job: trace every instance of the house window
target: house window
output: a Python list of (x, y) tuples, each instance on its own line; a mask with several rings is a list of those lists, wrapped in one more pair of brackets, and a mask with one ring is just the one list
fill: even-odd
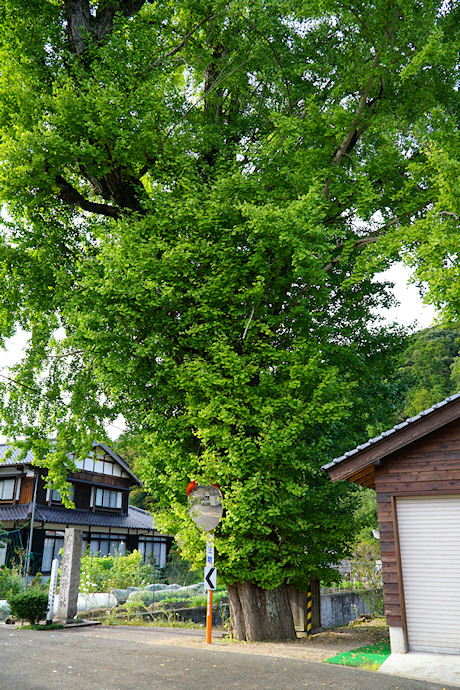
[(167, 539), (163, 538), (145, 537), (139, 537), (138, 548), (142, 555), (145, 562), (150, 562), (161, 568), (165, 567), (166, 563)]
[[(61, 495), (59, 491), (55, 489), (52, 489), (50, 493), (50, 499), (52, 503), (62, 503), (62, 499)], [(73, 502), (75, 488), (73, 485), (70, 491), (69, 497)]]
[(92, 457), (91, 457), (84, 459), (84, 470), (92, 472), (94, 471), (94, 461)]
[(0, 501), (4, 501), (13, 500), (15, 483), (15, 478), (5, 479), (0, 480)]
[(118, 491), (113, 491), (113, 490), (97, 488), (96, 490), (95, 505), (101, 507), (108, 508), (121, 509), (122, 505), (122, 493)]
[(82, 461), (78, 461), (75, 463), (77, 468), (85, 471), (112, 476), (123, 476), (122, 469), (117, 463), (103, 459), (103, 457), (99, 457), (95, 458), (91, 456)]
[(105, 461), (103, 463), (103, 474), (110, 475), (110, 476), (113, 475), (114, 466), (113, 463)]
[(0, 568), (5, 565), (6, 560), (7, 548), (7, 544), (4, 542), (0, 541)]
[(61, 562), (62, 558), (59, 552), (64, 546), (64, 531), (46, 531), (45, 536), (43, 553), (41, 570), (46, 573), (51, 571), (52, 561), (57, 558)]
[(104, 462), (100, 460), (96, 460), (94, 464), (94, 472), (102, 474), (103, 472), (104, 466)]
[(89, 538), (90, 550), (90, 555), (95, 555), (97, 554), (101, 556), (120, 554), (124, 554), (126, 547), (126, 538), (122, 535), (99, 533), (92, 533)]

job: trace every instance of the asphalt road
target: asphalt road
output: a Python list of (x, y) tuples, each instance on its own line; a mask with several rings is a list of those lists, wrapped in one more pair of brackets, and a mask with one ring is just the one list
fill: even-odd
[[(346, 667), (216, 649), (210, 645), (203, 648), (183, 646), (190, 632), (178, 629), (166, 634), (164, 629), (142, 628), (81, 628), (57, 631), (29, 631), (0, 626), (0, 688), (15, 690), (39, 690), (53, 688), (79, 690), (167, 689), (172, 690), (225, 690), (231, 688), (277, 690), (285, 690), (334, 688), (342, 690), (362, 688), (376, 690), (447, 690), (449, 686), (406, 679)], [(177, 645), (178, 636), (182, 638), (182, 645)]]

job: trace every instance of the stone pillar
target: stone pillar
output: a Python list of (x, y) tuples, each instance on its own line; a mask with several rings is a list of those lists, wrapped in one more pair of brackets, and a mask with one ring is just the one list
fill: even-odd
[(403, 628), (401, 627), (389, 626), (390, 643), (391, 653), (399, 653), (404, 654), (408, 652), (407, 642), (405, 637)]
[(73, 528), (65, 528), (63, 557), (61, 567), (61, 573), (59, 595), (58, 618), (67, 622), (72, 622), (77, 612), (77, 604), (80, 576), (82, 545), (83, 531)]

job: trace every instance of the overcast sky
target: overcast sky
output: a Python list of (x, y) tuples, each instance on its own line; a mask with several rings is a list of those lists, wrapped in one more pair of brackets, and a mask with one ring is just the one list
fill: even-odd
[(384, 273), (380, 274), (380, 278), (394, 282), (394, 293), (400, 305), (384, 312), (385, 318), (390, 322), (395, 321), (400, 324), (408, 327), (416, 324), (417, 330), (431, 326), (436, 316), (436, 310), (430, 305), (424, 305), (421, 298), (417, 287), (413, 284), (407, 284), (411, 276), (410, 270), (401, 264), (397, 264)]

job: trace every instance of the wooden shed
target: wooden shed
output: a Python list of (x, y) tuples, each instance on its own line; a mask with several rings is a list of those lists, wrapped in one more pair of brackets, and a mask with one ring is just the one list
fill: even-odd
[(412, 651), (453, 654), (460, 654), (460, 392), (349, 452), (324, 466), (333, 481), (344, 479), (375, 489), (377, 496), (385, 608), (389, 628), (392, 653)]

